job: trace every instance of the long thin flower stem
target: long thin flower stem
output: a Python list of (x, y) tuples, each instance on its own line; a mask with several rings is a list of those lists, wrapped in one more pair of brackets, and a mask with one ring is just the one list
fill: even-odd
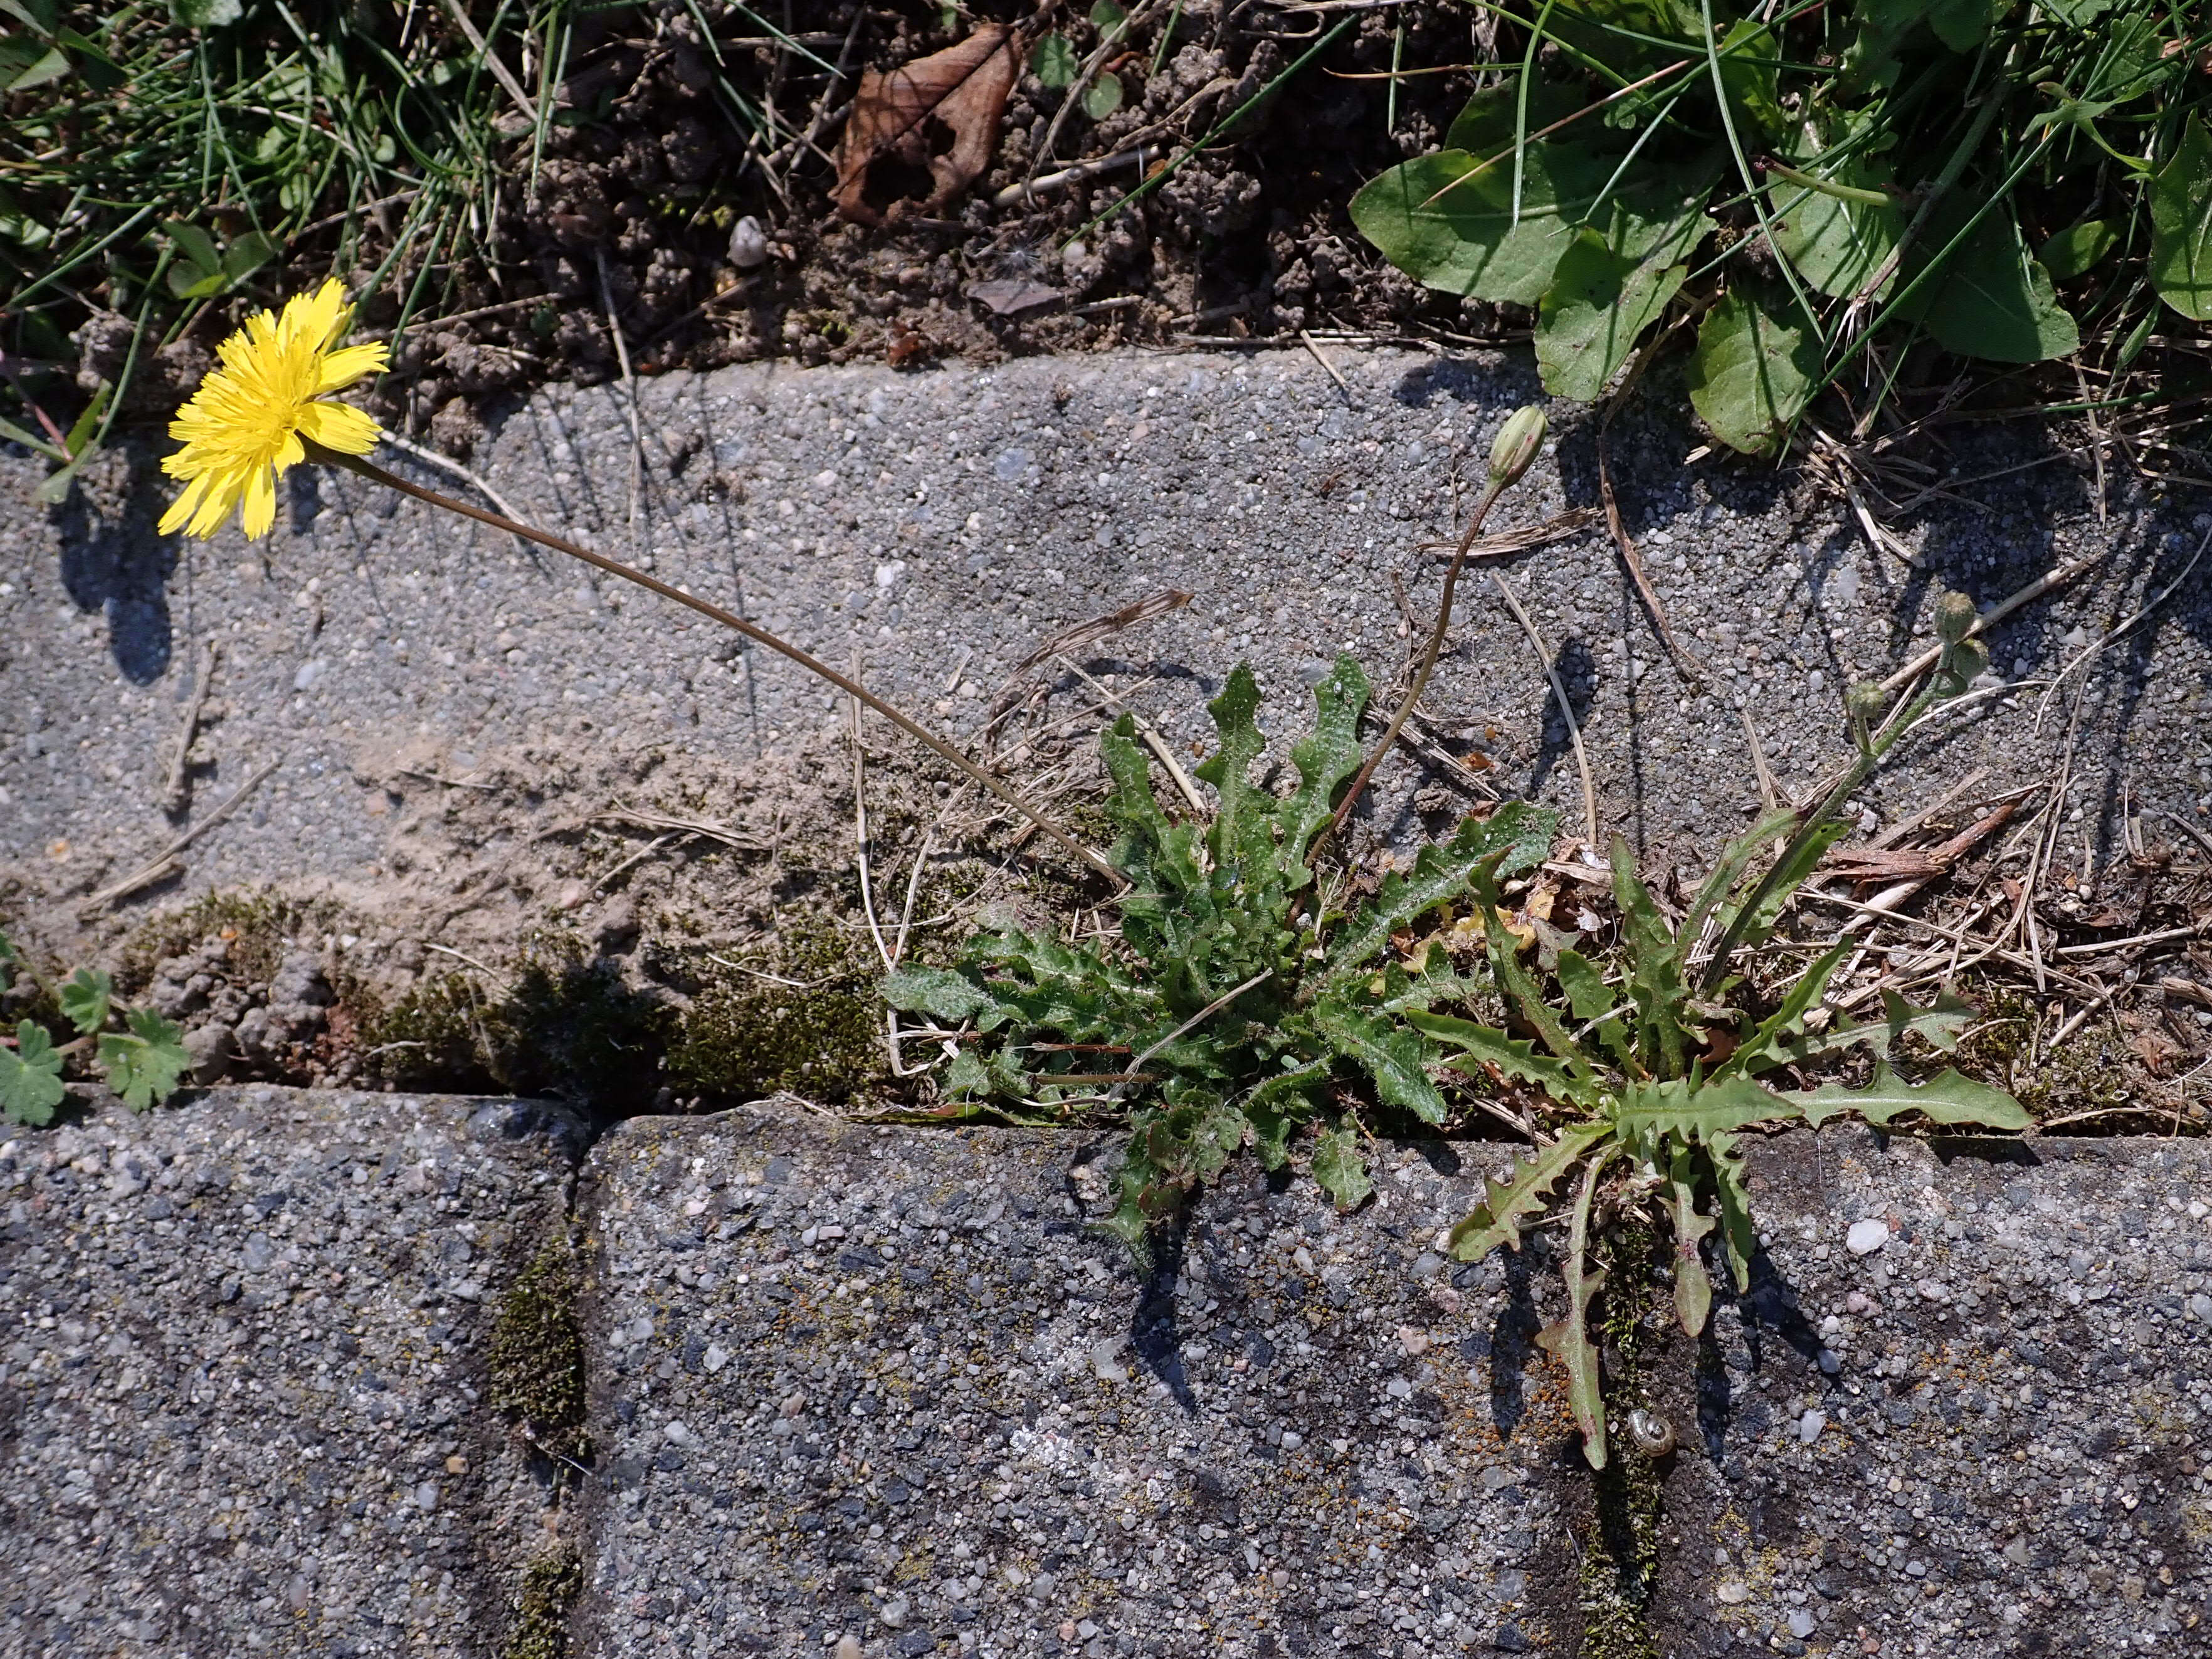
[(628, 565), (562, 538), (406, 481), (366, 459), (306, 442), (309, 459), (349, 471), (413, 498), (538, 543), (677, 602), (787, 658), (880, 714), (969, 776), (1035, 825), (1038, 830), (1097, 873), (1119, 884), (1123, 878), (1103, 856), (1085, 847), (1021, 799), (1013, 788), (890, 704), (804, 650), (732, 612)]
[(1331, 822), (1328, 833), (1340, 836), (1380, 763), (1395, 742), (1434, 671), (1449, 629), (1456, 585), (1462, 567), (1492, 507), (1511, 480), (1494, 479), (1482, 495), (1448, 568), (1438, 613), (1417, 674), (1383, 735), (1357, 774)]

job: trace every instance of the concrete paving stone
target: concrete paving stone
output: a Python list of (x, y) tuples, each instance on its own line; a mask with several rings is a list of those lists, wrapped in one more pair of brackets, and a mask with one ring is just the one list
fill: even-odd
[[(1772, 1140), (1752, 1153), (1753, 1201), (1771, 1266), (1743, 1302), (1725, 1302), (1682, 1389), (1695, 1392), (1699, 1433), (1667, 1497), (1683, 1576), (1663, 1623), (1661, 1651), (1682, 1656), (1763, 1653), (2124, 1656), (2212, 1654), (2212, 1152), (2204, 1142), (2141, 1139), (1929, 1144), (1836, 1130)], [(1869, 1219), (1887, 1228), (1886, 1242), (1858, 1255), (1846, 1240)]]
[(580, 1126), (542, 1103), (254, 1089), (213, 1091), (137, 1117), (112, 1099), (51, 1130), (11, 1130), (0, 1149), (0, 1653), (22, 1659), (99, 1655), (485, 1656), (498, 1650), (523, 1561), (544, 1548), (545, 1477), (486, 1398), (483, 1344), (512, 1275), (562, 1228)]
[(1538, 1322), (1526, 1277), (1496, 1261), (1451, 1271), (1429, 1246), (1478, 1194), (1477, 1148), (1385, 1148), (1374, 1204), (1341, 1218), (1302, 1182), (1278, 1191), (1248, 1159), (1206, 1196), (1182, 1243), (1140, 1281), (1125, 1252), (1086, 1230), (1112, 1159), (1110, 1143), (1054, 1133), (857, 1127), (772, 1103), (699, 1120), (630, 1119), (597, 1144), (578, 1191), (597, 1285), (586, 1304), (599, 1472), (583, 1514), (590, 1552), (579, 1646), (595, 1658), (694, 1652), (819, 1656), (848, 1636), (866, 1656), (1551, 1652), (1574, 1622), (1553, 1491), (1565, 1402), (1519, 1366)]
[[(1525, 357), (1340, 350), (1347, 396), (1304, 354), (1121, 355), (934, 369), (740, 368), (642, 381), (643, 483), (632, 509), (630, 415), (622, 387), (547, 387), (503, 420), (471, 463), (515, 505), (756, 617), (961, 738), (973, 738), (1011, 669), (1054, 631), (1173, 584), (1194, 604), (1085, 654), (1153, 676), (1119, 684), (1178, 742), (1211, 736), (1202, 705), (1240, 659), (1256, 665), (1277, 733), (1305, 718), (1306, 688), (1347, 647), (1384, 684), (1404, 657), (1394, 572), (1418, 608), (1434, 604), (1438, 566), (1422, 549), (1447, 538), (1504, 412), (1538, 392)], [(166, 490), (154, 442), (101, 456), (68, 507), (0, 514), (0, 874), (32, 895), (86, 890), (135, 867), (174, 837), (159, 784), (204, 643), (220, 643), (193, 817), (271, 760), (281, 764), (235, 817), (190, 850), (186, 887), (373, 875), (393, 832), (385, 789), (419, 787), (395, 769), (466, 781), (517, 746), (607, 753), (689, 750), (733, 765), (821, 738), (842, 716), (828, 687), (659, 599), (341, 474), (295, 469), (270, 539), (156, 538)], [(2212, 517), (2122, 480), (2100, 520), (2085, 457), (2027, 428), (1954, 430), (1948, 493), (1900, 526), (1917, 566), (1872, 550), (1845, 509), (1804, 484), (1722, 456), (1684, 465), (1697, 435), (1674, 419), (1638, 414), (1612, 434), (1619, 495), (1657, 593), (1700, 677), (1677, 672), (1600, 525), (1509, 563), (1577, 708), (1608, 827), (1700, 859), (1758, 795), (1738, 711), (1747, 711), (1781, 781), (1800, 788), (1847, 753), (1841, 690), (1921, 648), (1939, 585), (1990, 605), (2059, 563), (2108, 550), (2098, 571), (1996, 629), (1992, 684), (2017, 684), (1918, 745), (1867, 798), (1887, 815), (1915, 808), (1978, 765), (1993, 791), (2055, 775), (2069, 721), (2033, 719), (2038, 685), (2176, 575)], [(2126, 781), (2140, 812), (2212, 807), (2212, 726), (2202, 718), (2212, 665), (2212, 583), (2177, 592), (2089, 669), (2070, 787), (2083, 832), (2111, 845)], [(1481, 575), (1463, 585), (1457, 639), (1426, 699), (1448, 741), (1489, 753), (1501, 792), (1533, 793), (1577, 817), (1574, 757), (1527, 639)], [(1590, 413), (1558, 405), (1553, 447), (1498, 511), (1496, 530), (1597, 502)], [(1381, 775), (1382, 824), (1402, 839), (1461, 797), (1396, 765)], [(0, 493), (27, 494), (44, 464), (0, 446)], [(389, 464), (458, 490), (467, 488), (392, 451)]]

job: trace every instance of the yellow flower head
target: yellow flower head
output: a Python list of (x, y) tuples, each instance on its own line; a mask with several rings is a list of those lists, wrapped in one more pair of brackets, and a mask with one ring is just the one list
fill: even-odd
[(195, 537), (210, 538), (242, 502), (242, 527), (249, 539), (266, 534), (274, 521), (276, 477), (305, 458), (302, 438), (334, 451), (365, 455), (382, 434), (375, 421), (359, 409), (319, 399), (388, 366), (387, 347), (381, 343), (338, 347), (352, 318), (340, 283), (330, 278), (316, 292), (294, 296), (279, 316), (261, 310), (219, 347), (220, 367), (210, 373), (168, 429), (185, 447), (162, 462), (166, 472), (188, 482), (158, 526), (165, 534), (184, 526)]

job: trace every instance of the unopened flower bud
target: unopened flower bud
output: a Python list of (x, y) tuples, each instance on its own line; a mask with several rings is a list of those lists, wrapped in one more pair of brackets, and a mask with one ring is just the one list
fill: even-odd
[(1887, 699), (1881, 686), (1872, 681), (1863, 681), (1851, 687), (1846, 695), (1845, 704), (1848, 717), (1856, 724), (1867, 726), (1880, 720), (1886, 709)]
[(1547, 421), (1542, 408), (1531, 404), (1517, 410), (1504, 424), (1492, 445), (1490, 466), (1490, 483), (1493, 489), (1504, 489), (1519, 479), (1539, 454), (1547, 433)]
[(1935, 620), (1937, 632), (1945, 643), (1954, 646), (1965, 638), (1979, 619), (1978, 611), (1971, 599), (1960, 592), (1947, 592), (1937, 600), (1935, 610)]

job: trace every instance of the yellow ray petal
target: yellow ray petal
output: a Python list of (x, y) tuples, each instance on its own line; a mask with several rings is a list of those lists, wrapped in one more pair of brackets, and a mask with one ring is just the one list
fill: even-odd
[(158, 533), (166, 535), (175, 532), (189, 520), (209, 485), (209, 475), (204, 472), (190, 480), (164, 514), (158, 526)]
[(349, 454), (368, 454), (382, 435), (378, 423), (363, 411), (346, 404), (318, 402), (307, 404), (300, 411), (299, 429), (302, 436), (329, 449)]
[(388, 365), (388, 348), (380, 341), (331, 350), (323, 357), (314, 392), (320, 395), (347, 387), (368, 374), (383, 371)]
[(211, 473), (208, 476), (208, 488), (188, 530), (188, 533), (203, 540), (211, 538), (221, 527), (238, 504), (243, 484), (241, 475)]
[(257, 539), (266, 534), (272, 526), (275, 511), (274, 470), (267, 465), (258, 465), (248, 473), (245, 481), (241, 526), (247, 539)]

